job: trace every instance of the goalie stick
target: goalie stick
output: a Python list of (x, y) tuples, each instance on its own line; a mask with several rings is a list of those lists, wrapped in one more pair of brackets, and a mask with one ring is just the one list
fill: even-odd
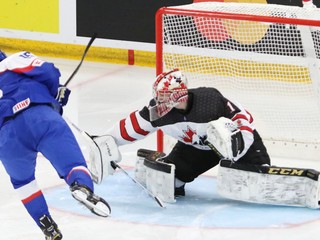
[(139, 186), (151, 197), (157, 202), (159, 206), (164, 208), (165, 207), (161, 200), (157, 197), (155, 196), (146, 188), (139, 182), (129, 175), (121, 166), (116, 163), (117, 162), (112, 161), (111, 163), (112, 167), (116, 169), (117, 168), (118, 168), (126, 175), (135, 183)]
[(210, 149), (216, 153), (220, 159), (220, 160), (225, 159), (223, 155), (216, 149), (216, 147), (207, 140), (205, 140), (205, 144), (210, 147)]

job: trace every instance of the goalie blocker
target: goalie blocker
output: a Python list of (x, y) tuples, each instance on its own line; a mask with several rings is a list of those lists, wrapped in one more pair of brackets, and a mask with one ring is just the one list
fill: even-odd
[(319, 172), (315, 170), (310, 169), (270, 166), (248, 165), (236, 163), (228, 160), (221, 160), (218, 171), (217, 186), (219, 194), (227, 198), (243, 201), (266, 204), (292, 206), (306, 207), (318, 209), (320, 203)]
[(116, 161), (116, 163), (120, 162), (122, 157), (117, 145), (113, 137), (109, 135), (95, 136), (91, 136), (87, 133), (81, 130), (74, 125), (73, 125), (76, 129), (81, 135), (87, 146), (89, 154), (87, 158), (87, 165), (90, 172), (93, 180), (96, 184), (100, 184), (104, 178), (109, 175), (113, 175), (115, 169), (111, 163)]

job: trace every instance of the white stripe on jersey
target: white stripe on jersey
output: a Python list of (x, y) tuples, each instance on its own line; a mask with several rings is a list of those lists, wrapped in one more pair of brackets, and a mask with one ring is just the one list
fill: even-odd
[(126, 118), (121, 120), (116, 124), (109, 130), (106, 133), (112, 135), (115, 139), (118, 145), (122, 145), (130, 143), (143, 138), (151, 133), (155, 132), (157, 129), (152, 126), (150, 122), (147, 121), (141, 117), (138, 111), (132, 113), (127, 117)]

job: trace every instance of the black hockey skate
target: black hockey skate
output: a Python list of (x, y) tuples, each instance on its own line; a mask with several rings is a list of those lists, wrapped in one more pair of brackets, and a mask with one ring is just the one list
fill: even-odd
[(73, 197), (85, 206), (93, 213), (99, 216), (106, 217), (110, 216), (111, 212), (111, 209), (108, 203), (102, 198), (94, 194), (88, 187), (83, 185), (79, 185), (78, 183), (73, 183), (70, 187), (71, 192)]
[(175, 188), (174, 193), (175, 197), (178, 197), (185, 196), (185, 184), (180, 187)]
[(52, 218), (45, 215), (43, 215), (39, 220), (41, 225), (41, 229), (45, 235), (45, 239), (48, 240), (61, 240), (63, 236), (62, 235), (57, 225), (52, 219)]

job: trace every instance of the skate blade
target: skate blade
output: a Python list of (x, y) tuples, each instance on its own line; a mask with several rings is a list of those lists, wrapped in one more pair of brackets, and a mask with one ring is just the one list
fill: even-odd
[(76, 191), (72, 192), (72, 196), (77, 200), (84, 205), (91, 211), (95, 214), (102, 217), (106, 217), (110, 216), (111, 212), (111, 210), (109, 207), (109, 206), (102, 202), (98, 202), (95, 204), (87, 200), (87, 195), (81, 191), (79, 190), (74, 190)]

